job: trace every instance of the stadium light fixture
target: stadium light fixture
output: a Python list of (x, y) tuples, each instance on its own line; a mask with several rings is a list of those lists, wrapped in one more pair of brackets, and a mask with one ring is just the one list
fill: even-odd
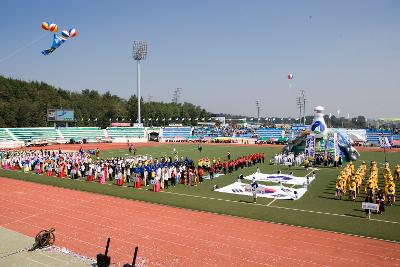
[(259, 122), (260, 118), (260, 102), (261, 101), (257, 100), (256, 100), (255, 104), (256, 102), (257, 114), (257, 119)]
[(303, 90), (302, 89), (301, 94), (303, 105), (303, 111), (304, 121), (304, 125), (306, 125), (306, 104), (307, 100), (305, 91)]
[(143, 41), (134, 41), (133, 44), (133, 57), (134, 59), (137, 63), (137, 88), (138, 108), (138, 119), (137, 121), (139, 125), (141, 122), (141, 118), (140, 93), (140, 73), (141, 75), (140, 68), (140, 63), (141, 61), (146, 59), (148, 51), (147, 46), (147, 42)]

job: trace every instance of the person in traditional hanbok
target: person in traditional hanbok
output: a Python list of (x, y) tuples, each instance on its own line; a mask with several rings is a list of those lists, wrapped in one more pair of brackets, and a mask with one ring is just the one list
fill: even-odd
[(199, 177), (197, 169), (195, 169), (194, 172), (194, 186), (198, 186), (199, 184)]
[(126, 173), (126, 180), (128, 184), (131, 182), (131, 174), (130, 169), (128, 166), (125, 173)]
[(94, 173), (93, 175), (94, 169), (92, 164), (89, 165), (89, 166), (87, 178), (88, 181), (93, 181), (94, 179)]
[(169, 177), (168, 168), (165, 166), (163, 170), (163, 178), (162, 176), (164, 183), (164, 188), (167, 189), (168, 189), (168, 183)]
[(52, 176), (52, 164), (50, 161), (47, 166), (46, 172), (46, 176)]
[(72, 167), (70, 162), (68, 162), (66, 168), (67, 166), (67, 174), (68, 176), (72, 173), (71, 172)]
[(17, 164), (19, 164), (15, 161), (13, 161), (12, 164), (12, 169), (13, 171), (17, 170)]
[(144, 174), (143, 178), (144, 186), (147, 186), (148, 173), (147, 168), (145, 168), (143, 174)]
[(159, 192), (161, 188), (161, 184), (160, 179), (161, 181), (161, 176), (156, 175), (154, 180), (155, 182), (153, 189), (154, 192)]
[(123, 184), (122, 173), (121, 169), (118, 169), (117, 176), (116, 175), (117, 184), (118, 186), (122, 186)]
[(10, 166), (9, 161), (8, 159), (5, 159), (3, 165), (3, 166), (5, 170), (9, 170)]
[(188, 185), (191, 186), (192, 186), (193, 178), (193, 173), (190, 169), (188, 172)]
[(176, 175), (176, 183), (179, 184), (181, 180), (181, 173), (178, 168)]
[(108, 168), (107, 164), (104, 163), (103, 167), (103, 171), (104, 179), (107, 179), (108, 177)]
[(105, 173), (102, 172), (98, 173), (99, 183), (101, 184), (105, 184), (105, 179), (104, 174)]
[(172, 167), (171, 170), (171, 176), (170, 174), (171, 180), (171, 184), (174, 188), (176, 185), (176, 172), (175, 167)]
[(62, 161), (60, 164), (60, 171), (59, 176), (60, 178), (64, 178), (66, 175), (66, 166), (65, 161)]
[(39, 162), (37, 162), (35, 166), (35, 170), (36, 174), (40, 174), (41, 172), (41, 163)]
[(80, 169), (80, 174), (82, 178), (85, 178), (87, 176), (84, 164), (81, 164)]
[(76, 164), (73, 166), (72, 175), (72, 179), (78, 179), (78, 172), (79, 170), (77, 165)]
[(160, 188), (163, 189), (164, 187), (163, 171), (162, 170), (160, 166), (157, 170), (157, 177), (160, 183)]
[(24, 163), (24, 172), (26, 173), (30, 171), (29, 165), (27, 161)]
[(140, 175), (136, 175), (135, 180), (135, 188), (140, 189), (141, 189), (141, 179)]

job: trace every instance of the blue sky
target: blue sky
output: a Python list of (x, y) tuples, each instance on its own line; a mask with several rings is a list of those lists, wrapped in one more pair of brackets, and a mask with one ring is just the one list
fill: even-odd
[[(149, 96), (158, 101), (171, 101), (174, 88), (182, 87), (182, 100), (203, 106), (210, 111), (256, 116), (255, 100), (261, 101), (261, 116), (297, 116), (296, 98), (300, 90), (305, 90), (308, 96), (307, 113), (312, 114), (312, 108), (317, 105), (325, 106), (327, 113), (340, 109), (342, 114), (354, 116), (361, 114), (370, 118), (379, 117), (398, 117), (400, 49), (400, 1), (177, 1), (59, 1), (47, 2), (2, 0), (0, 12), (0, 74), (20, 79), (43, 81), (64, 89), (78, 91), (88, 88), (102, 92), (109, 91), (125, 98), (136, 92), (136, 66), (131, 56), (133, 40), (147, 40), (149, 48), (148, 58), (142, 65), (142, 95), (146, 100)], [(49, 47), (52, 40), (51, 35), (40, 28), (41, 21), (49, 21), (57, 23), (61, 29), (75, 27), (80, 35), (69, 40), (51, 55), (46, 57), (39, 52)], [(290, 84), (286, 76), (290, 71), (295, 77)], [(34, 41), (30, 46), (20, 49)]]

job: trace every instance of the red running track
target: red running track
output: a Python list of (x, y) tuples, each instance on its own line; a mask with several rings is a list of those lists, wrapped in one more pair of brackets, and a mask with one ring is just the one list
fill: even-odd
[(147, 266), (348, 266), (400, 266), (400, 245), (388, 242), (301, 228), (188, 210), (76, 191), (4, 178), (0, 178), (0, 226), (34, 237), (41, 229), (56, 228), (56, 245), (67, 248), (79, 254), (94, 258), (97, 253), (103, 252), (107, 237), (111, 237), (109, 254), (116, 265), (130, 262), (134, 247), (139, 246), (140, 264)]

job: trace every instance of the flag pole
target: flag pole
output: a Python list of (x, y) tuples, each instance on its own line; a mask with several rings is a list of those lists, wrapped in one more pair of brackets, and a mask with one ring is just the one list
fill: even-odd
[(384, 134), (382, 129), (381, 135), (382, 133), (382, 143), (384, 152), (385, 162), (384, 160), (385, 164), (387, 162), (386, 151), (386, 145), (385, 141), (384, 137), (385, 139)]

